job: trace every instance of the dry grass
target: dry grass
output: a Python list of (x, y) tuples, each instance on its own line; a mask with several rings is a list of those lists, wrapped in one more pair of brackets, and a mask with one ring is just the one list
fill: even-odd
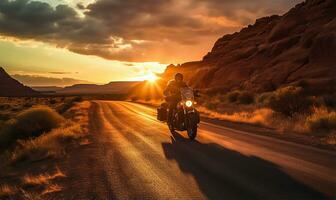
[(11, 157), (11, 161), (14, 162), (28, 160), (39, 160), (50, 157), (57, 157), (63, 155), (65, 146), (67, 143), (79, 138), (80, 137), (81, 129), (79, 124), (74, 123), (67, 127), (63, 127), (56, 129), (54, 129), (50, 132), (42, 135), (34, 139), (25, 140), (21, 140), (18, 146), (13, 152)]
[(26, 175), (21, 179), (23, 187), (24, 186), (35, 186), (46, 185), (51, 184), (51, 181), (57, 178), (63, 178), (67, 176), (58, 168), (56, 168), (56, 170), (54, 173), (50, 174), (44, 173), (46, 174), (41, 174), (36, 176), (30, 175)]
[(323, 107), (314, 107), (313, 112), (306, 120), (306, 125), (309, 129), (311, 133), (319, 134), (323, 134), (328, 133), (334, 131), (336, 131), (336, 112), (334, 111), (328, 111), (327, 108)]
[(335, 132), (333, 133), (332, 133), (328, 135), (323, 139), (325, 143), (329, 144), (330, 145), (336, 145), (336, 132)]
[(231, 114), (224, 113), (220, 113), (213, 111), (206, 109), (208, 108), (202, 107), (198, 107), (198, 111), (199, 111), (207, 115), (208, 117), (217, 119), (244, 123), (261, 125), (268, 126), (272, 123), (271, 122), (272, 116), (274, 112), (271, 110), (266, 108), (258, 109), (252, 112), (239, 112)]
[(62, 189), (62, 187), (57, 184), (50, 184), (42, 193), (42, 195), (48, 194), (61, 191)]
[(3, 185), (0, 185), (0, 196), (1, 200), (3, 198), (8, 198), (16, 194), (17, 192), (17, 188), (15, 187), (10, 186), (5, 184), (1, 184)]
[(57, 179), (67, 177), (57, 166), (56, 169), (53, 173), (46, 173), (38, 175), (26, 175), (21, 178), (21, 184), (15, 187), (8, 185), (0, 185), (0, 199), (12, 199), (10, 198), (19, 199), (25, 199), (30, 200), (45, 199), (44, 195), (52, 193), (61, 191), (62, 187), (53, 182)]
[(51, 157), (58, 157), (64, 155), (65, 153), (66, 144), (74, 141), (84, 136), (85, 133), (87, 133), (88, 121), (88, 111), (90, 104), (89, 102), (83, 102), (78, 104), (73, 108), (69, 112), (73, 119), (67, 121), (59, 128), (55, 129), (36, 138), (27, 140), (21, 140), (18, 145), (16, 149), (12, 152), (10, 159), (12, 163), (20, 161), (33, 160), (39, 160)]
[(64, 118), (60, 115), (53, 109), (46, 106), (38, 106), (36, 107), (30, 108), (19, 113), (15, 118), (8, 122), (7, 122), (5, 126), (0, 133), (0, 146), (5, 147), (3, 146), (8, 146), (14, 142), (19, 139), (25, 139), (38, 136), (45, 132), (49, 131), (60, 126), (63, 121), (64, 123)]
[[(13, 164), (19, 164), (19, 166), (25, 166), (29, 167), (29, 162), (34, 161), (61, 156), (65, 154), (69, 144), (80, 144), (82, 139), (87, 139), (83, 136), (88, 132), (88, 110), (90, 106), (90, 102), (78, 102), (74, 100), (70, 101), (76, 102), (62, 114), (65, 118), (60, 125), (60, 126), (35, 137), (23, 138), (17, 140), (17, 143), (6, 150), (0, 153), (0, 158), (2, 162), (0, 164), (2, 168), (14, 170), (16, 165), (10, 165)], [(14, 198), (23, 199), (45, 199), (51, 193), (57, 192), (62, 190), (62, 187), (53, 181), (66, 176), (57, 167), (56, 170), (51, 173), (43, 172), (37, 175), (31, 174), (22, 175), (21, 177), (17, 177), (19, 185), (0, 184), (0, 199)], [(5, 101), (9, 101), (11, 106), (7, 109), (11, 109), (12, 106), (26, 101), (31, 101), (31, 99), (9, 99), (5, 100), (0, 98), (0, 102)], [(48, 103), (53, 104), (53, 109), (61, 104), (61, 99), (56, 100), (50, 99), (46, 99)], [(22, 111), (17, 111), (16, 114), (17, 115)], [(2, 110), (0, 110), (1, 115)]]

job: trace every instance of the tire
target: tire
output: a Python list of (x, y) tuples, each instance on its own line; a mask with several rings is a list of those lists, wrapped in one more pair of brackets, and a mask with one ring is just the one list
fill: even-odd
[(197, 124), (196, 126), (190, 127), (189, 127), (187, 131), (189, 139), (192, 140), (194, 140), (196, 138), (197, 134)]
[(189, 115), (188, 123), (187, 132), (187, 133), (190, 140), (194, 140), (196, 138), (197, 134), (197, 124), (196, 117), (198, 117), (194, 114), (193, 114)]

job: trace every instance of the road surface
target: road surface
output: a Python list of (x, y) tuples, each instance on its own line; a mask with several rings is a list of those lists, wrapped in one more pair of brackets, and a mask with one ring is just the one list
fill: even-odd
[(171, 134), (165, 124), (156, 120), (154, 109), (143, 105), (128, 102), (110, 101), (94, 101), (90, 110), (90, 135), (92, 142), (83, 149), (71, 154), (77, 158), (70, 161), (72, 177), (66, 191), (66, 198), (79, 199), (250, 199), (282, 199), (334, 199), (336, 189), (335, 160), (336, 156), (335, 152), (328, 151), (283, 141), (272, 138), (235, 130), (208, 123), (201, 123), (196, 141), (188, 141), (185, 132)]

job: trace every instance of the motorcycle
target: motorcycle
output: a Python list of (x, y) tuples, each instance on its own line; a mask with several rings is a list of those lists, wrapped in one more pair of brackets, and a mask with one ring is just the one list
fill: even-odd
[[(175, 130), (182, 131), (187, 131), (188, 136), (191, 140), (195, 139), (195, 138), (197, 134), (198, 123), (200, 122), (200, 118), (199, 113), (196, 109), (195, 106), (196, 102), (195, 101), (195, 96), (198, 97), (198, 92), (189, 87), (185, 87), (180, 89), (181, 98), (177, 105), (177, 107), (173, 112), (173, 117), (171, 123), (167, 123), (168, 126), (171, 132), (174, 132)], [(165, 108), (159, 108), (162, 110), (168, 110)], [(163, 116), (161, 118), (162, 120), (165, 117)], [(158, 108), (158, 113), (160, 112)], [(159, 114), (158, 117), (160, 119)]]

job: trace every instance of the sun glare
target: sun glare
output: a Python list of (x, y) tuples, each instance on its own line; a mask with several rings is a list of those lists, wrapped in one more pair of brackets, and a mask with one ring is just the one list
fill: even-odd
[(158, 78), (155, 74), (151, 73), (152, 74), (148, 74), (145, 78), (145, 80), (149, 81), (150, 82), (155, 82)]

